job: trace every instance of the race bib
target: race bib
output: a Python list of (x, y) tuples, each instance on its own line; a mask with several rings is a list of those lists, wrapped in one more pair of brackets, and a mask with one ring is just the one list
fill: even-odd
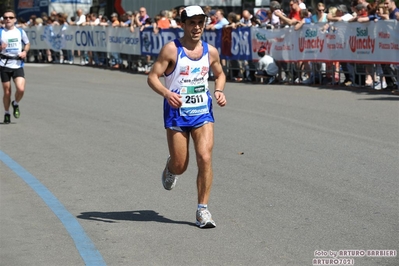
[(181, 88), (180, 93), (182, 97), (183, 104), (180, 108), (180, 116), (196, 116), (209, 113), (208, 102), (208, 96), (204, 84), (199, 86), (186, 86)]

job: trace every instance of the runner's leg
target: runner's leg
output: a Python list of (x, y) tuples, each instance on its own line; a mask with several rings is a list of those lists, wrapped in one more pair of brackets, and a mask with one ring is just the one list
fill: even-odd
[(189, 160), (189, 133), (185, 132), (180, 132), (169, 129), (167, 129), (167, 140), (169, 149), (170, 159), (168, 166), (169, 172), (176, 175), (180, 175), (185, 172), (187, 168)]
[(14, 81), (16, 88), (15, 97), (15, 101), (19, 103), (22, 98), (24, 94), (25, 88), (25, 78), (23, 77), (16, 77), (14, 80)]
[(212, 162), (212, 152), (214, 141), (214, 123), (209, 123), (197, 128), (192, 130), (191, 134), (194, 142), (194, 144), (198, 169), (197, 183), (198, 197), (198, 204), (207, 204), (209, 200), (210, 193), (213, 179)]

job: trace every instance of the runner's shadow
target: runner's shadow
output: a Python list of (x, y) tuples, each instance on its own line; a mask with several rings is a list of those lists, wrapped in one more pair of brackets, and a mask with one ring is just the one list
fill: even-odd
[(114, 223), (118, 221), (128, 221), (149, 222), (173, 223), (178, 224), (186, 224), (192, 226), (196, 226), (196, 224), (191, 222), (181, 221), (176, 221), (166, 218), (158, 213), (154, 211), (150, 210), (140, 210), (136, 211), (132, 211), (110, 212), (84, 212), (77, 216), (77, 218), (89, 220), (100, 221), (110, 223)]

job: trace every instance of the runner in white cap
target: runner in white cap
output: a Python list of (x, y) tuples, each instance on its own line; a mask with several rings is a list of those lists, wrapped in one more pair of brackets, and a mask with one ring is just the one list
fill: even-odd
[[(167, 160), (166, 166), (162, 174), (162, 182), (165, 189), (170, 190), (175, 187), (178, 175), (182, 174), (186, 171), (189, 161), (189, 145), (190, 135), (194, 143), (195, 153), (198, 169), (197, 181), (198, 201), (196, 216), (196, 224), (201, 228), (211, 228), (216, 226), (208, 209), (208, 203), (213, 179), (212, 160), (212, 153), (214, 141), (214, 118), (212, 108), (213, 95), (218, 105), (222, 107), (226, 105), (226, 99), (223, 91), (226, 81), (220, 61), (219, 54), (216, 48), (201, 40), (207, 17), (200, 6), (188, 6), (181, 12), (182, 28), (184, 32), (183, 37), (170, 42), (163, 47), (148, 77), (148, 84), (156, 92), (164, 97), (164, 126), (166, 130), (168, 146), (170, 155)], [(208, 80), (210, 68), (214, 74), (215, 80), (215, 89), (213, 93), (209, 91)], [(165, 87), (159, 80), (162, 75), (165, 79)]]

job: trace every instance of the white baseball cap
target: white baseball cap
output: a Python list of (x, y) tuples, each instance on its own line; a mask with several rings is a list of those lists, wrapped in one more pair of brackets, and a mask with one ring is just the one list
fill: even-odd
[(196, 5), (192, 6), (188, 6), (182, 11), (181, 16), (182, 21), (187, 20), (185, 19), (190, 18), (197, 15), (201, 15), (206, 16), (203, 10), (200, 6)]

